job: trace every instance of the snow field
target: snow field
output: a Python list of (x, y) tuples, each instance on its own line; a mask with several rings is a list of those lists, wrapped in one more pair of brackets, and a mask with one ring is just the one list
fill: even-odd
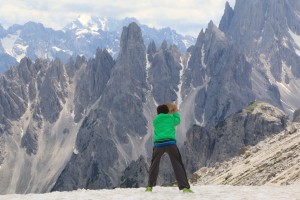
[(96, 190), (83, 190), (85, 189), (69, 192), (56, 192), (41, 194), (31, 194), (23, 195), (13, 194), (0, 196), (0, 200), (76, 200), (146, 200), (193, 200), (197, 199), (202, 200), (269, 200), (300, 200), (300, 184), (285, 186), (277, 186), (273, 185), (263, 186), (230, 186), (220, 185), (192, 186), (193, 193), (184, 193), (176, 187), (155, 187), (152, 192), (145, 192), (145, 188), (125, 188)]

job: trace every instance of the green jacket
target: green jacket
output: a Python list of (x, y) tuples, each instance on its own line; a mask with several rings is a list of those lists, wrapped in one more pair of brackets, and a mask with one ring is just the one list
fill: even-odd
[(154, 143), (155, 143), (159, 141), (169, 140), (173, 140), (176, 141), (175, 130), (175, 126), (179, 125), (180, 123), (180, 116), (178, 112), (173, 113), (175, 114), (164, 114), (162, 113), (158, 115), (153, 119), (154, 133)]

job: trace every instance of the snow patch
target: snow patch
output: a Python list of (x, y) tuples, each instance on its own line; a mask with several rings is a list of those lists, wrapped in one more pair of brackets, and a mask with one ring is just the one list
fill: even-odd
[(184, 64), (182, 56), (180, 58), (180, 63), (181, 67), (180, 72), (180, 81), (178, 86), (177, 97), (177, 103), (179, 108), (180, 108), (183, 101), (182, 94), (182, 90), (184, 79), (183, 81), (184, 77), (184, 75), (186, 68), (187, 70), (188, 64), (191, 56), (189, 53), (186, 64)]
[(1, 40), (2, 45), (6, 52), (8, 54), (14, 57), (15, 57), (13, 49), (18, 38), (19, 38), (20, 32), (21, 31), (17, 31), (15, 34), (11, 34), (7, 35), (8, 36), (2, 39)]
[(66, 51), (61, 49), (61, 48), (54, 46), (51, 48), (54, 49), (56, 51), (61, 51), (65, 52)]
[(289, 39), (287, 37), (283, 37), (283, 42), (282, 43), (284, 47), (289, 48), (288, 43)]
[(105, 16), (103, 20), (99, 20), (101, 24), (101, 30), (104, 31), (109, 31), (109, 27), (107, 26), (108, 22), (107, 16), (106, 18)]
[(77, 38), (81, 38), (85, 36), (84, 35), (88, 34), (95, 35), (100, 35), (97, 31), (86, 29), (78, 29), (75, 34), (76, 34)]
[(7, 200), (21, 199), (24, 200), (38, 200), (42, 199), (45, 200), (68, 199), (83, 199), (96, 200), (100, 199), (123, 200), (154, 200), (152, 199), (161, 200), (192, 200), (196, 199), (217, 200), (223, 199), (224, 200), (243, 200), (247, 199), (264, 200), (268, 199), (277, 200), (281, 200), (286, 199), (295, 200), (300, 198), (299, 188), (299, 184), (293, 184), (295, 185), (283, 186), (276, 186), (272, 185), (264, 186), (240, 186), (218, 185), (208, 185), (202, 186), (196, 185), (191, 187), (194, 193), (185, 194), (176, 187), (159, 187), (161, 186), (154, 187), (153, 192), (145, 192), (145, 188), (123, 188), (109, 189), (91, 190), (79, 189), (75, 191), (67, 192), (54, 192), (42, 194), (29, 194), (25, 195), (17, 194), (3, 195), (0, 199)]
[(288, 84), (276, 82), (276, 86), (277, 85), (280, 92), (281, 100), (283, 106), (285, 110), (288, 114), (292, 116), (292, 115), (295, 110), (300, 108), (300, 103), (299, 99), (300, 93), (300, 80), (294, 79), (292, 79)]
[(295, 11), (296, 16), (300, 19), (300, 12), (299, 11)]
[(254, 39), (254, 42), (258, 44), (257, 45), (261, 44), (262, 40), (262, 36), (257, 39)]
[(294, 43), (297, 45), (297, 49), (296, 47), (295, 51), (298, 56), (300, 56), (300, 35), (298, 35), (293, 32), (289, 29), (289, 33), (294, 41)]
[(182, 40), (182, 41), (184, 44), (186, 48), (190, 47), (191, 45), (189, 41), (185, 39)]
[(201, 52), (201, 63), (204, 69), (208, 68), (207, 67), (207, 66), (204, 61), (205, 55), (204, 45), (202, 45)]
[(90, 15), (86, 14), (81, 14), (78, 18), (78, 20), (82, 25), (87, 26), (88, 26), (88, 25), (92, 18)]
[(117, 53), (115, 50), (114, 52), (112, 48), (106, 48), (107, 52), (113, 57), (114, 57), (118, 54)]
[(75, 147), (73, 150), (73, 152), (76, 156), (79, 152)]
[(28, 45), (16, 44), (13, 48), (13, 53), (17, 61), (20, 62), (20, 60), (26, 56), (26, 52), (27, 52)]

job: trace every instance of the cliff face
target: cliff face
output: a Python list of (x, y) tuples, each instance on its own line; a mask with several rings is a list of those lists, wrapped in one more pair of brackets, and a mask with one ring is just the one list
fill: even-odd
[[(197, 175), (191, 175), (202, 167), (217, 166), (231, 158), (244, 154), (246, 150), (264, 140), (268, 138), (277, 137), (277, 134), (279, 134), (286, 129), (289, 123), (286, 115), (279, 109), (267, 103), (261, 102), (252, 102), (249, 106), (242, 110), (227, 117), (226, 119), (210, 129), (195, 125), (188, 130), (187, 135), (187, 139), (183, 146), (180, 149), (188, 176), (192, 176), (193, 182)], [(158, 184), (173, 184), (176, 180), (174, 175), (170, 161), (166, 154), (162, 159), (160, 167), (160, 175), (158, 179)], [(145, 186), (147, 183), (147, 179), (136, 179), (136, 181), (130, 181), (136, 185)], [(139, 170), (143, 172), (145, 160), (140, 163), (138, 159), (135, 163)], [(127, 169), (127, 176), (131, 177), (135, 174), (139, 174), (131, 167)], [(150, 164), (150, 159), (145, 161), (148, 162), (148, 168)]]
[(300, 6), (299, 1), (295, 0), (260, 0), (255, 0), (251, 1), (243, 0), (237, 0), (233, 11), (227, 3), (224, 14), (219, 26), (220, 30), (224, 32), (226, 36), (230, 39), (245, 56), (247, 60), (253, 67), (251, 77), (253, 91), (257, 99), (270, 103), (282, 109), (290, 115), (300, 107), (298, 99), (299, 93), (298, 89), (300, 84), (299, 79), (300, 71), (298, 65), (300, 58), (299, 50), (300, 48), (299, 38), (300, 32), (300, 17), (299, 19)]
[(299, 167), (300, 161), (300, 123), (293, 122), (287, 126), (285, 130), (274, 136), (270, 136), (260, 142), (254, 146), (246, 146), (240, 150), (239, 156), (237, 156), (222, 163), (216, 163), (210, 167), (204, 167), (192, 175), (191, 182), (198, 184), (218, 184), (241, 185), (260, 185), (271, 184), (286, 185), (295, 183), (300, 181), (300, 171)]
[(202, 127), (195, 126), (190, 129), (187, 134), (187, 140), (183, 146), (183, 150), (188, 168), (190, 173), (201, 166), (209, 166), (214, 163), (224, 161), (239, 154), (241, 149), (246, 146), (253, 146), (268, 136), (278, 133), (285, 129), (287, 122), (287, 118), (283, 112), (277, 108), (262, 102), (254, 102), (244, 109), (237, 113), (231, 115), (223, 121), (219, 123), (213, 129), (206, 129)]

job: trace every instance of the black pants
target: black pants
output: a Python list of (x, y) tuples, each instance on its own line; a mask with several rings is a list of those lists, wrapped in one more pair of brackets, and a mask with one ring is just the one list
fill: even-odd
[(181, 190), (184, 188), (190, 188), (190, 186), (188, 182), (186, 173), (181, 157), (181, 155), (177, 147), (177, 145), (168, 145), (170, 146), (155, 147), (153, 148), (153, 152), (151, 164), (149, 172), (149, 176), (148, 185), (152, 187), (156, 185), (156, 181), (158, 176), (159, 170), (159, 166), (162, 155), (163, 155), (166, 151), (169, 156), (172, 164), (173, 169), (175, 173), (175, 176), (177, 180), (179, 189)]

